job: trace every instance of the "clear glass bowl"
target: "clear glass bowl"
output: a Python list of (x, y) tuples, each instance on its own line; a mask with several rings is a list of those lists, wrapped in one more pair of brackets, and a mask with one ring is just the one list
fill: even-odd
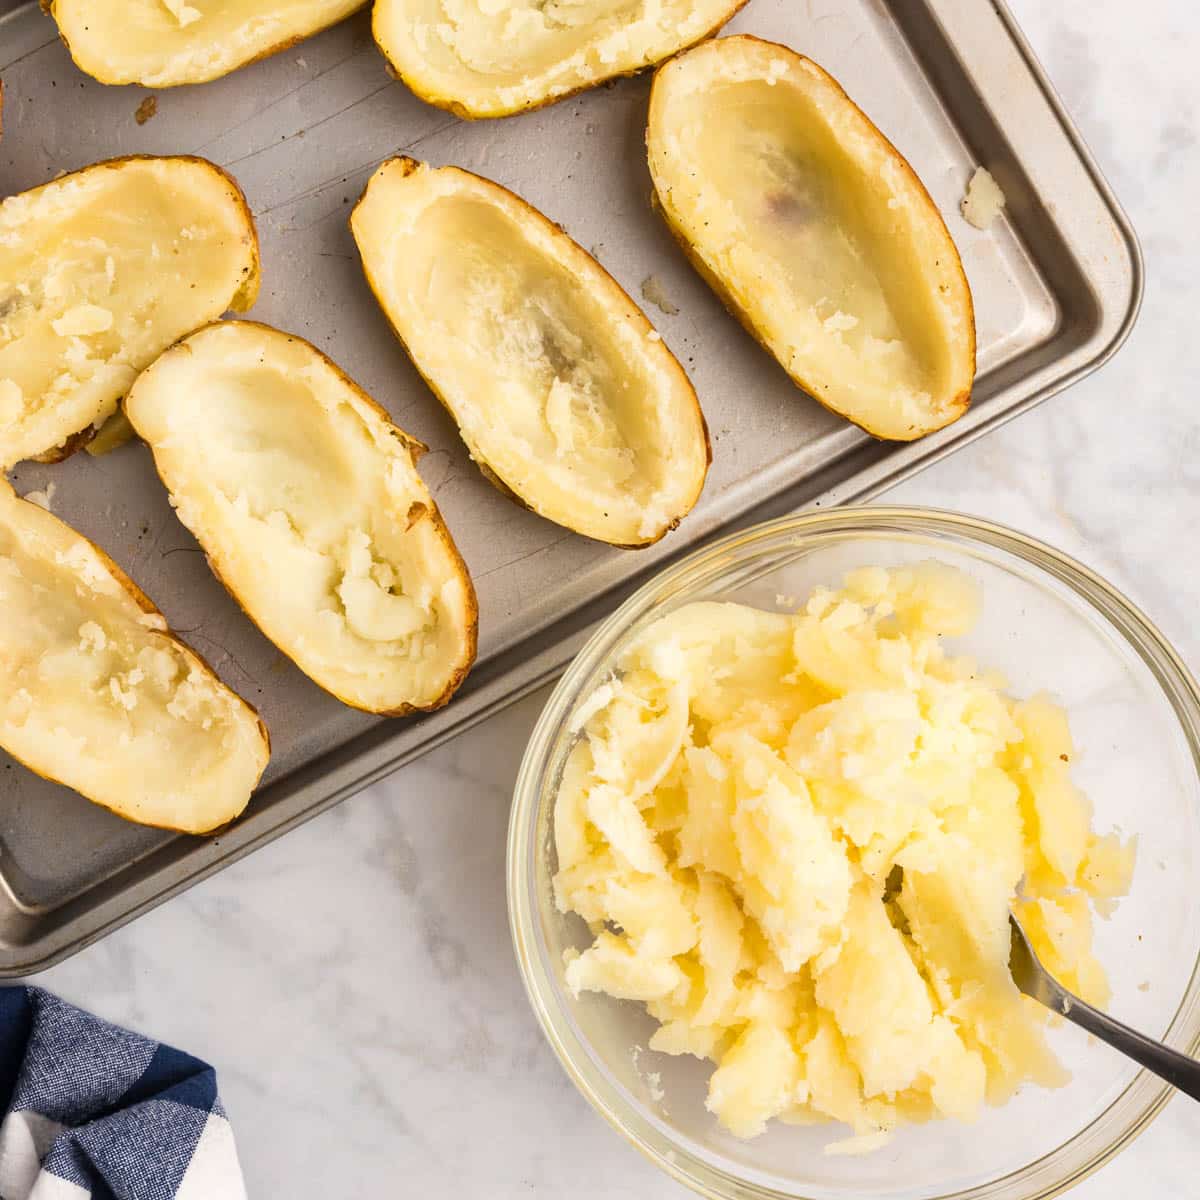
[(710, 1064), (645, 1050), (654, 1024), (640, 1006), (589, 993), (576, 1000), (563, 985), (563, 951), (589, 943), (582, 920), (558, 913), (553, 900), (553, 803), (577, 705), (608, 676), (627, 642), (662, 614), (696, 599), (735, 600), (768, 609), (794, 608), (816, 584), (835, 584), (851, 568), (935, 559), (964, 569), (983, 586), (984, 611), (976, 632), (953, 645), (1006, 674), (1016, 695), (1048, 690), (1067, 707), (1080, 754), (1075, 778), (1094, 802), (1096, 827), (1138, 834), (1138, 861), (1131, 891), (1110, 921), (1097, 921), (1096, 948), (1113, 981), (1112, 1013), (1194, 1055), (1200, 1045), (1200, 908), (1194, 892), (1200, 876), (1200, 694), (1185, 666), (1148, 619), (1113, 588), (1082, 566), (1041, 543), (990, 523), (932, 510), (873, 507), (808, 513), (740, 532), (691, 555), (639, 590), (601, 626), (561, 679), (531, 737), (517, 782), (508, 844), (508, 896), (516, 953), (532, 1005), (565, 1070), (596, 1109), (633, 1144), (675, 1178), (709, 1197), (792, 1200), (1028, 1200), (1049, 1197), (1080, 1181), (1130, 1142), (1164, 1106), (1171, 1089), (1068, 1024), (1052, 1031), (1052, 1043), (1074, 1078), (1057, 1092), (1027, 1086), (1006, 1106), (985, 1110), (973, 1126), (944, 1122), (901, 1129), (888, 1146), (866, 1157), (826, 1157), (821, 1147), (846, 1129), (776, 1124), (761, 1138), (742, 1142), (723, 1131), (703, 1106)]

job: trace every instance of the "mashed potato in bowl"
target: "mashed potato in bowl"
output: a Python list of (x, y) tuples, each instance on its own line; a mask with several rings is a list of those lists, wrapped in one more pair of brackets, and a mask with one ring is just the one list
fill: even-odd
[(945, 651), (941, 638), (966, 633), (977, 618), (978, 599), (970, 579), (949, 567), (927, 562), (910, 568), (855, 570), (839, 591), (818, 589), (797, 614), (773, 613), (731, 603), (693, 602), (658, 619), (622, 655), (616, 676), (585, 701), (555, 803), (556, 903), (589, 922), (592, 943), (565, 964), (568, 987), (641, 1002), (659, 1023), (651, 1048), (713, 1060), (707, 1106), (733, 1134), (754, 1137), (774, 1116), (789, 1122), (845, 1122), (858, 1137), (843, 1149), (872, 1149), (898, 1124), (942, 1117), (971, 1120), (985, 1103), (1001, 1104), (1026, 1081), (1053, 1087), (1066, 1079), (1045, 1041), (1046, 1012), (1017, 992), (1008, 971), (1008, 907), (1015, 903), (1045, 964), (1083, 998), (1103, 1004), (1108, 984), (1091, 950), (1091, 923), (1127, 889), (1133, 866), (1133, 844), (1093, 832), (1088, 801), (1071, 783), (1073, 748), (1065, 714), (1046, 696), (1012, 699), (1003, 679)]

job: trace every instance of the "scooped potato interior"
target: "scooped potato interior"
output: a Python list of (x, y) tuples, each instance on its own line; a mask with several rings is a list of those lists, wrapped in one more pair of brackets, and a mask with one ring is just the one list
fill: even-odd
[(107, 84), (139, 83), (149, 87), (165, 87), (209, 81), (312, 35), (364, 6), (365, 0), (53, 0), (49, 7), (78, 67)]
[(253, 323), (227, 322), (208, 326), (165, 354), (137, 381), (124, 406), (133, 427), (148, 444), (180, 518), (206, 550), (214, 569), (259, 627), (315, 681), (347, 703), (370, 711), (396, 713), (442, 704), (462, 680), (474, 656), (476, 607), (470, 580), (429, 493), (416, 471), (414, 444), (328, 360), (303, 340)]
[(169, 634), (164, 618), (96, 547), (42, 508), (17, 498), (9, 484), (0, 482), (0, 745), (38, 773), (65, 784), (129, 820), (190, 832), (203, 832), (227, 823), (243, 809), (268, 760), (267, 737), (254, 711), (224, 685), (193, 652)]
[(907, 164), (823, 70), (789, 50), (750, 38), (731, 37), (703, 46), (663, 68), (654, 87), (648, 140), (651, 169), (661, 207), (675, 231), (743, 320), (815, 398), (882, 437), (908, 439), (945, 424), (964, 411), (974, 371), (974, 333), (970, 296), (956, 250), (935, 207)]
[(0, 468), (63, 448), (74, 436), (104, 424), (138, 373), (172, 342), (231, 307), (243, 308), (253, 302), (258, 282), (257, 242), (251, 216), (235, 183), (211, 163), (188, 158), (139, 158), (100, 163), (0, 203)]
[(474, 457), (531, 509), (572, 529), (615, 544), (634, 545), (656, 540), (691, 508), (702, 487), (709, 456), (703, 420), (687, 377), (639, 309), (594, 260), (536, 211), (494, 184), (456, 168), (431, 169), (395, 159), (377, 172), (351, 220), (372, 287), (421, 371), (453, 414)]
[(488, 0), (376, 0), (373, 17), (375, 38), (386, 56), (409, 85), (426, 100), (474, 117), (499, 116), (536, 106), (653, 64), (717, 31), (746, 0), (515, 0), (509, 4)]

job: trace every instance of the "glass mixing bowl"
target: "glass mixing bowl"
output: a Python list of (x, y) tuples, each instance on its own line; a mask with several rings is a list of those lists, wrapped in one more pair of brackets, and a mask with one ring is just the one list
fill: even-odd
[(675, 1178), (709, 1197), (784, 1200), (1028, 1200), (1049, 1197), (1078, 1182), (1126, 1146), (1163, 1107), (1171, 1089), (1068, 1024), (1051, 1031), (1052, 1044), (1073, 1078), (1055, 1092), (1027, 1086), (1006, 1106), (985, 1109), (974, 1125), (940, 1122), (900, 1129), (887, 1147), (862, 1157), (826, 1156), (821, 1148), (847, 1128), (773, 1125), (763, 1137), (741, 1142), (723, 1130), (703, 1106), (711, 1064), (654, 1053), (645, 1047), (655, 1025), (639, 1005), (590, 993), (574, 999), (563, 983), (563, 952), (591, 941), (580, 918), (559, 913), (553, 901), (553, 804), (578, 705), (608, 676), (627, 643), (650, 623), (676, 607), (700, 599), (733, 600), (773, 610), (794, 609), (816, 584), (836, 584), (853, 567), (935, 559), (967, 571), (983, 587), (984, 609), (976, 631), (952, 645), (1005, 673), (1018, 696), (1048, 689), (1068, 709), (1079, 754), (1075, 778), (1095, 804), (1095, 829), (1138, 834), (1138, 857), (1131, 891), (1110, 920), (1097, 920), (1096, 951), (1111, 977), (1113, 1014), (1193, 1055), (1200, 1044), (1200, 907), (1193, 894), (1200, 866), (1200, 694), (1185, 666), (1148, 619), (1097, 575), (1045, 545), (993, 524), (932, 510), (871, 507), (802, 514), (738, 533), (692, 554), (642, 588), (604, 622), (559, 682), (531, 737), (516, 786), (508, 846), (508, 897), (516, 952), (532, 1006), (564, 1068), (595, 1108), (634, 1145)]

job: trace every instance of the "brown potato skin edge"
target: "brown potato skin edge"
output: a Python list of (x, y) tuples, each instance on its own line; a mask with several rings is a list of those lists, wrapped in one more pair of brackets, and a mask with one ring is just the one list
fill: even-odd
[[(475, 459), (471, 446), (467, 447), (484, 478), (504, 496), (522, 508), (580, 536), (625, 550), (646, 549), (674, 530), (693, 509), (701, 494), (713, 459), (710, 431), (695, 389), (679, 361), (663, 340), (662, 345), (691, 397), (700, 421), (706, 456), (705, 466), (693, 495), (682, 513), (651, 538), (635, 543), (617, 543), (585, 533), (545, 516), (531, 503), (517, 493), (485, 460)], [(457, 167), (448, 168), (469, 176), (506, 195), (517, 205), (550, 227), (556, 240), (565, 240), (573, 249), (586, 257), (633, 310), (633, 320), (640, 316), (648, 332), (658, 332), (644, 312), (610, 273), (563, 229), (514, 192), (491, 180)], [(359, 247), (361, 264), (368, 285), (383, 315), (420, 376), (450, 416), (461, 435), (461, 428), (453, 409), (433, 381), (422, 369), (410, 346), (393, 321), (366, 260)], [(405, 178), (421, 167), (423, 163), (400, 154), (380, 164), (367, 183), (349, 218), (352, 224), (354, 213), (363, 202), (377, 172), (390, 162), (399, 163)]]
[(425, 90), (415, 83), (396, 66), (377, 35), (374, 12), (372, 16), (372, 37), (387, 63), (391, 73), (422, 101), (468, 121), (499, 119), (541, 109), (610, 83), (656, 69), (672, 58), (714, 37), (750, 0), (733, 0), (726, 13), (708, 29), (690, 41), (658, 59), (584, 83), (567, 91), (549, 96), (507, 109), (492, 111), (473, 109), (457, 100)]
[(33, 457), (30, 461), (46, 464), (56, 464), (64, 461), (82, 449), (93, 440), (97, 430), (93, 424), (83, 430), (71, 435), (61, 444)]
[[(361, 0), (357, 8), (344, 16), (303, 34), (296, 35), (263, 50), (252, 57), (237, 63), (221, 73), (207, 76), (203, 79), (148, 85), (139, 80), (113, 81), (103, 79), (85, 70), (77, 61), (69, 41), (59, 27), (59, 37), (66, 48), (75, 66), (84, 74), (105, 86), (129, 86), (152, 87), (156, 91), (203, 84), (221, 79), (234, 72), (282, 52), (332, 27), (365, 7), (372, 0)], [(58, 28), (56, 11), (58, 0), (39, 0), (41, 10), (54, 19)]]
[[(463, 658), (439, 695), (429, 703), (421, 705), (405, 704), (393, 709), (370, 708), (339, 694), (305, 672), (286, 650), (261, 628), (236, 591), (224, 578), (206, 549), (205, 558), (211, 572), (250, 621), (276, 648), (318, 687), (350, 708), (388, 718), (403, 717), (419, 712), (431, 712), (445, 706), (465, 680), (475, 662), (478, 646), (478, 599), (469, 570), (431, 494), (428, 519), (432, 521), (439, 540), (452, 558), (458, 574), (467, 584), (467, 618)], [(387, 411), (325, 354), (302, 337), (259, 322), (248, 320), (225, 322), (219, 320), (210, 322), (189, 334), (167, 350), (155, 362), (159, 362), (166, 355), (184, 350), (188, 339), (211, 328), (233, 324), (253, 327), (300, 343), (308, 347), (335, 371), (340, 381), (379, 414), (393, 434), (409, 450), (415, 464), (428, 449), (424, 444), (395, 425)], [(169, 495), (170, 491), (151, 450), (155, 470)], [(151, 364), (135, 381), (134, 387), (155, 364)]]
[[(977, 363), (975, 319), (973, 298), (957, 246), (940, 211), (910, 163), (847, 94), (838, 80), (810, 59), (787, 46), (748, 34), (735, 35), (738, 40), (751, 41), (812, 64), (833, 84), (847, 105), (856, 111), (897, 159), (932, 213), (936, 214), (954, 254), (954, 265), (961, 280), (969, 323), (971, 381), (950, 400), (951, 415), (937, 425), (926, 428), (908, 438), (885, 437), (826, 402), (803, 377), (788, 370), (775, 354), (749, 313), (703, 259), (673, 218), (671, 210), (653, 181), (652, 207), (659, 212), (672, 235), (696, 271), (717, 296), (728, 311), (804, 393), (835, 415), (856, 425), (872, 436), (887, 441), (914, 441), (948, 426), (961, 417), (969, 407)], [(656, 72), (650, 99), (650, 114), (655, 110), (655, 95), (661, 76), (661, 67)]]
[[(247, 228), (251, 262), (244, 279), (230, 301), (230, 310), (243, 313), (255, 304), (261, 283), (261, 252), (256, 224), (244, 193), (234, 177), (218, 165), (200, 156), (186, 155), (130, 155), (100, 160), (16, 195), (26, 195), (86, 172), (103, 168), (119, 169), (122, 165), (132, 162), (184, 161), (206, 167), (218, 175), (230, 190)], [(81, 449), (99, 432), (95, 426), (91, 425), (72, 434), (61, 444), (33, 457), (31, 461), (47, 464), (61, 463)], [(118, 406), (124, 398), (118, 397)]]
[[(255, 718), (267, 757), (255, 783), (255, 789), (270, 758), (270, 734), (256, 708), (237, 692), (223, 682), (204, 657), (184, 641), (169, 628), (161, 631), (152, 631), (178, 647), (186, 659), (198, 665), (231, 694)], [(232, 823), (241, 814), (203, 830), (191, 830), (154, 822), (137, 820), (82, 792), (52, 775), (44, 772), (5, 748), (6, 753), (34, 774), (53, 783), (70, 788), (90, 802), (133, 824), (196, 836), (208, 835)], [(147, 595), (112, 559), (101, 547), (58, 518), (53, 518), (90, 546), (117, 582), (131, 597), (144, 613), (163, 617), (162, 612)], [(31, 503), (18, 497), (22, 504)], [(248, 802), (253, 795), (253, 787)]]

